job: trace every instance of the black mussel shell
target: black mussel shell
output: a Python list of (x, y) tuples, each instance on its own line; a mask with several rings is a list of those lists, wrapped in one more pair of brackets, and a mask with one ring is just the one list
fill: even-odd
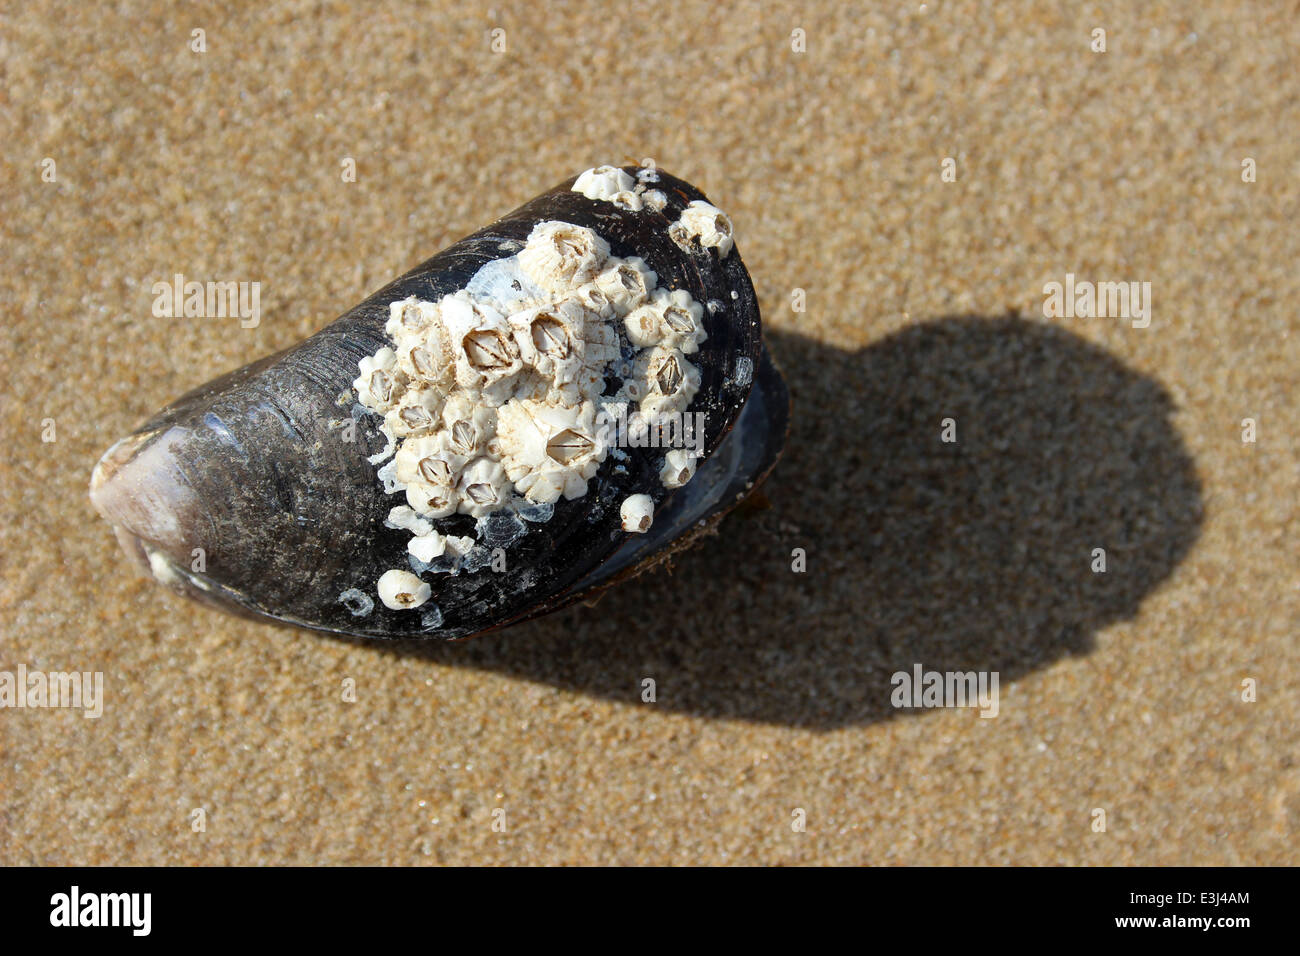
[[(789, 394), (762, 342), (758, 302), (739, 253), (682, 241), (671, 229), (691, 202), (708, 202), (703, 192), (665, 173), (626, 167), (659, 194), (639, 210), (574, 191), (570, 179), (399, 277), (306, 341), (208, 383), (175, 401), (110, 450), (95, 469), (90, 497), (128, 551), (179, 592), (226, 609), (322, 631), (376, 637), (461, 638), (555, 610), (653, 565), (709, 529), (768, 473), (782, 450), (789, 416)], [(523, 502), (485, 518), (456, 515), (431, 521), (440, 533), (474, 536), (479, 544), (466, 556), (425, 565), (407, 553), (411, 533), (386, 522), (403, 495), (387, 493), (371, 459), (388, 446), (380, 416), (363, 409), (353, 386), (361, 360), (392, 344), (385, 332), (391, 303), (413, 297), (432, 302), (464, 288), (484, 264), (517, 254), (538, 222), (560, 221), (591, 229), (608, 243), (611, 256), (642, 258), (665, 289), (686, 291), (700, 305), (707, 338), (689, 359), (700, 371), (700, 385), (687, 411), (704, 413), (703, 456), (693, 479), (673, 490), (659, 479), (665, 449), (628, 447), (602, 461), (583, 496), (557, 500), (547, 521)], [(431, 586), (431, 597), (419, 607), (393, 610), (376, 597), (376, 581), (389, 569), (410, 569)], [(651, 496), (654, 523), (646, 534), (623, 531), (619, 506), (636, 493)]]

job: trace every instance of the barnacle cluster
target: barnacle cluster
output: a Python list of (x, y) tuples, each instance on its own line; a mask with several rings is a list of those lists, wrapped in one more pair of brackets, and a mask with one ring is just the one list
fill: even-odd
[(607, 201), (627, 211), (638, 212), (645, 208), (659, 213), (667, 206), (667, 197), (661, 190), (649, 188), (649, 184), (658, 183), (659, 177), (653, 165), (643, 167), (639, 170), (635, 182), (629, 173), (620, 168), (606, 165), (589, 169), (577, 177), (571, 189), (593, 200)]
[[(706, 338), (702, 307), (685, 291), (659, 288), (656, 275), (641, 259), (612, 257), (608, 244), (594, 230), (562, 221), (538, 222), (517, 254), (484, 265), (465, 288), (433, 302), (410, 298), (392, 303), (385, 331), (393, 343), (362, 359), (354, 386), (364, 407), (381, 415), (388, 447), (373, 460), (389, 493), (404, 492), (407, 504), (391, 510), (389, 524), (413, 533), (407, 550), (422, 562), (468, 554), (475, 539), (439, 534), (430, 520), (461, 514), (483, 519), (505, 509), (580, 498), (611, 448), (606, 423), (612, 405), (632, 406), (650, 424), (687, 408), (700, 386), (700, 372), (688, 359)], [(616, 202), (630, 195), (631, 176), (594, 170), (585, 175), (590, 192)], [(417, 607), (429, 598), (428, 592), (395, 575), (379, 595), (389, 607)], [(667, 488), (680, 487), (694, 472), (695, 460), (676, 448), (667, 454), (660, 477)], [(644, 530), (651, 523), (647, 497), (622, 515), (627, 530)]]

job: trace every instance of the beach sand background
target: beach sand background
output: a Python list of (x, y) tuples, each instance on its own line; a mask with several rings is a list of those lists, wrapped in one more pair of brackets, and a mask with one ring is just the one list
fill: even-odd
[[(293, 2), (234, 6), (19, 4), (0, 14), (0, 299), (5, 333), (0, 342), (0, 669), (103, 672), (103, 716), (31, 708), (0, 711), (0, 864), (931, 863), (1242, 864), (1295, 862), (1300, 823), (1300, 545), (1297, 540), (1300, 199), (1300, 23), (1286, 4), (565, 4), (386, 6)], [(796, 408), (787, 454), (756, 502), (671, 567), (617, 588), (599, 602), (458, 646), (373, 646), (235, 619), (178, 598), (129, 565), (85, 496), (92, 465), (111, 442), (191, 386), (296, 342), (430, 254), (583, 168), (646, 158), (696, 184), (730, 214)], [(999, 672), (999, 714), (892, 708), (890, 675), (914, 667)], [(189, 279), (261, 282), (261, 321), (154, 318), (151, 286), (180, 272)], [(1044, 318), (1044, 285), (1077, 280), (1150, 282), (1150, 325), (1119, 318)], [(941, 442), (942, 419), (955, 420), (957, 442)]]

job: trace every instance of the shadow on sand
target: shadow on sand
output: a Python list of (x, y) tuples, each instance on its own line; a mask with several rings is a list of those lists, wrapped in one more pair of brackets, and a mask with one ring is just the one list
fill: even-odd
[[(770, 507), (746, 506), (672, 566), (612, 589), (596, 603), (456, 645), (367, 641), (376, 651), (495, 671), (640, 706), (641, 679), (655, 678), (658, 707), (707, 716), (827, 729), (918, 713), (890, 707), (890, 675), (899, 670), (997, 670), (1003, 685), (1064, 655), (1090, 652), (1096, 631), (1135, 613), (1141, 601), (1171, 573), (1197, 537), (1201, 522), (1200, 486), (1193, 461), (1171, 422), (1173, 405), (1163, 386), (1077, 336), (1037, 321), (962, 316), (919, 323), (857, 352), (841, 351), (789, 333), (769, 333), (769, 345), (792, 387), (794, 414), (786, 455), (762, 490)], [(791, 572), (793, 548), (807, 549), (807, 573)], [(941, 420), (956, 420), (957, 443), (940, 442)], [(1094, 548), (1106, 549), (1106, 574), (1091, 571)]]

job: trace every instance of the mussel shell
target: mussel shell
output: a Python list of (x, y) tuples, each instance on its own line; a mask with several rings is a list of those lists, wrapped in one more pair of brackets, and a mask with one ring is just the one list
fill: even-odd
[[(574, 192), (571, 178), (404, 274), (301, 344), (214, 380), (173, 402), (107, 455), (93, 484), (97, 507), (116, 525), (120, 540), (179, 590), (224, 608), (323, 631), (378, 637), (461, 638), (555, 609), (654, 563), (699, 528), (713, 522), (765, 474), (781, 451), (789, 397), (762, 344), (758, 301), (738, 251), (679, 248), (667, 230), (691, 201), (708, 199), (691, 185), (660, 171), (653, 187), (668, 197), (664, 209), (631, 211)], [(537, 222), (559, 220), (591, 228), (608, 242), (613, 256), (640, 256), (657, 275), (659, 287), (687, 290), (702, 306), (707, 339), (692, 358), (702, 382), (687, 412), (704, 412), (705, 459), (694, 479), (677, 492), (664, 488), (659, 477), (662, 449), (631, 449), (621, 462), (607, 456), (583, 497), (557, 502), (547, 522), (506, 522), (506, 568), (423, 574), (434, 590), (431, 603), (420, 610), (391, 610), (376, 599), (367, 614), (339, 598), (354, 588), (374, 597), (374, 583), (387, 569), (409, 567), (408, 532), (386, 526), (388, 513), (403, 497), (386, 494), (369, 457), (385, 448), (380, 419), (357, 405), (352, 386), (361, 359), (390, 344), (384, 330), (390, 303), (411, 296), (433, 301), (465, 287), (483, 264), (516, 254)], [(620, 502), (637, 492), (652, 496), (656, 526), (643, 537), (621, 530)], [(434, 523), (444, 533), (475, 534), (475, 520), (458, 515)], [(744, 410), (749, 418), (728, 456), (714, 457)], [(166, 497), (142, 486), (164, 474)], [(354, 442), (342, 439), (348, 418), (356, 421)], [(204, 570), (193, 571), (196, 549), (202, 549)]]

